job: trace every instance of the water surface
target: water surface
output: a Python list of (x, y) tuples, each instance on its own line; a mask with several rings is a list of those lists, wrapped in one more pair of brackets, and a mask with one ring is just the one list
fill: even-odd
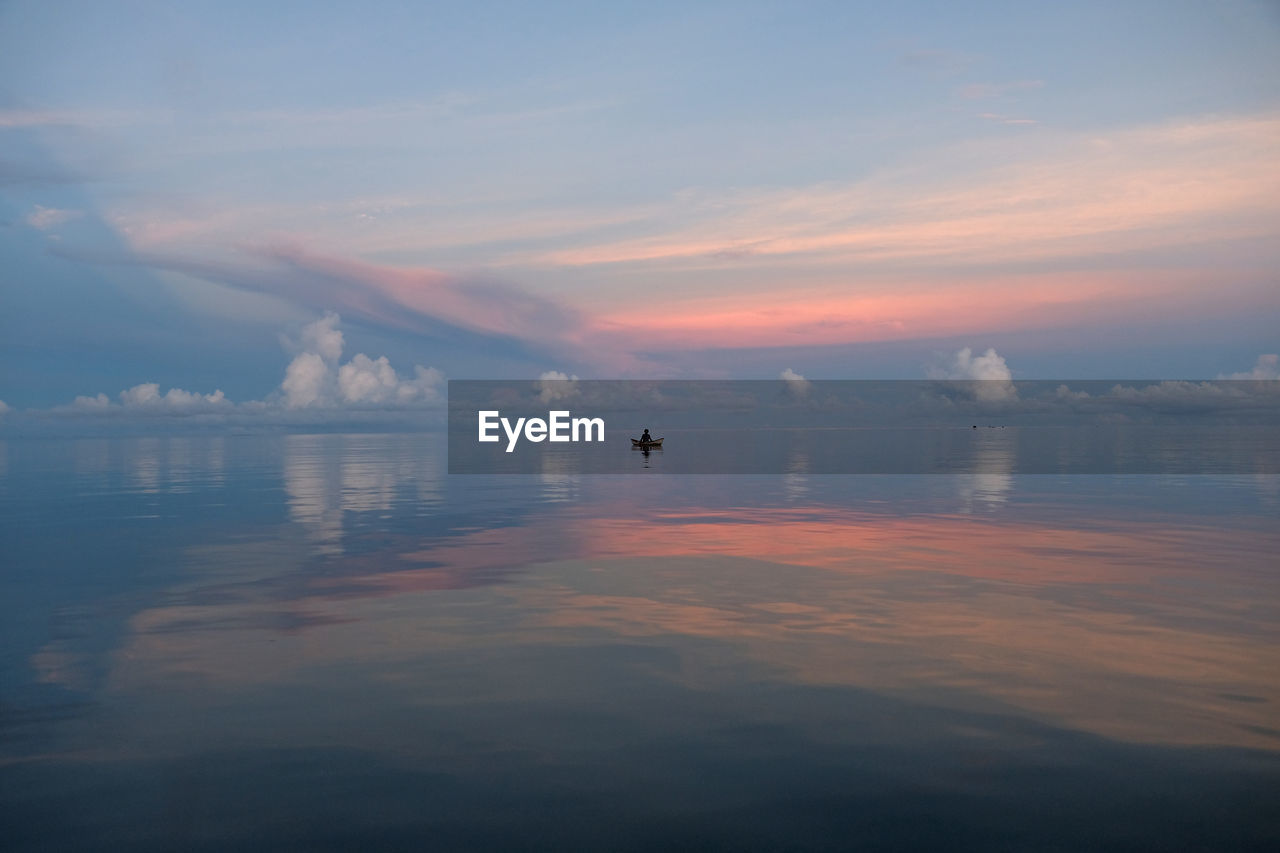
[(1277, 476), (1039, 476), (997, 472), (926, 476), (752, 476), (448, 476), (440, 438), (429, 434), (15, 440), (0, 444), (3, 593), (0, 606), (0, 830), (8, 849), (744, 849), (1270, 849), (1280, 842), (1280, 572), (1280, 480)]

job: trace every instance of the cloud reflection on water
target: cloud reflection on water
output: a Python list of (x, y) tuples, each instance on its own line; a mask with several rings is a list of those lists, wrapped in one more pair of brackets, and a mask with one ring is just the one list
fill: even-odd
[[(1269, 567), (1280, 538), (1250, 517), (1233, 517), (1225, 525), (1161, 511), (1112, 511), (1094, 501), (1061, 496), (1051, 512), (1013, 499), (1013, 474), (885, 479), (886, 498), (841, 500), (824, 478), (728, 478), (717, 488), (678, 479), (654, 486), (626, 478), (586, 478), (555, 474), (495, 481), (441, 477), (436, 455), (404, 437), (291, 436), (285, 439), (281, 476), (289, 517), (311, 544), (300, 553), (279, 530), (263, 540), (190, 547), (182, 558), (189, 572), (164, 602), (137, 611), (113, 665), (113, 689), (147, 695), (176, 680), (215, 687), (313, 679), (336, 667), (357, 680), (447, 648), (593, 646), (609, 636), (664, 646), (693, 660), (704, 642), (787, 683), (846, 685), (964, 706), (998, 704), (1046, 721), (1126, 740), (1277, 748), (1277, 587)], [(922, 510), (894, 498), (940, 482), (956, 489), (949, 508), (934, 495)], [(485, 510), (508, 489), (519, 513)], [(132, 456), (142, 471), (154, 471), (152, 452)], [(993, 436), (986, 451), (998, 462), (1001, 438)], [(442, 526), (423, 523), (458, 513)]]
[[(1, 649), (0, 772), (30, 838), (93, 839), (111, 827), (151, 833), (158, 849), (174, 849), (193, 832), (259, 842), (263, 850), (300, 845), (293, 826), (366, 827), (369, 814), (391, 826), (512, 827), (495, 847), (541, 832), (551, 850), (584, 845), (559, 816), (597, 811), (669, 839), (673, 821), (701, 838), (768, 839), (763, 848), (860, 836), (908, 848), (921, 821), (980, 850), (1037, 838), (1097, 847), (1131, 836), (1134, 814), (1172, 839), (1264, 836), (1271, 826), (1256, 793), (1274, 786), (1279, 763), (1275, 478), (1017, 477), (985, 486), (1001, 499), (984, 501), (963, 477), (822, 477), (797, 462), (786, 477), (580, 477), (552, 470), (525, 477), (445, 477), (435, 436), (324, 436), (9, 443), (10, 469), (0, 481), (14, 596), (0, 603), (12, 641)], [(860, 809), (900, 816), (872, 831), (851, 817)]]
[(419, 453), (412, 442), (401, 441), (397, 444), (394, 437), (378, 436), (290, 435), (284, 437), (283, 478), (291, 519), (303, 527), (320, 554), (342, 555), (345, 513), (387, 512), (402, 498), (399, 493), (402, 486), (412, 486), (412, 496), (421, 511), (435, 507), (440, 502), (438, 458), (434, 455)]

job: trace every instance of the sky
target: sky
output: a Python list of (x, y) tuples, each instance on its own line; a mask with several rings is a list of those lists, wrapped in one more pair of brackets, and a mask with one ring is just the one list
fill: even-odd
[(1010, 375), (1016, 378), (1202, 378), (1275, 375), (1280, 330), (1280, 6), (1273, 2), (879, 3), (80, 3), (0, 2), (0, 415), (26, 410), (392, 407), (438, 403), (445, 378), (775, 378), (786, 373), (821, 379)]

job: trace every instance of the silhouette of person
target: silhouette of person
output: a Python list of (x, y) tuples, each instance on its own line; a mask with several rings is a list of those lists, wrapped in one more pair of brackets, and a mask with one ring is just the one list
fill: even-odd
[(640, 440), (643, 442), (647, 442), (651, 441), (651, 435), (649, 429), (645, 428), (642, 435)]

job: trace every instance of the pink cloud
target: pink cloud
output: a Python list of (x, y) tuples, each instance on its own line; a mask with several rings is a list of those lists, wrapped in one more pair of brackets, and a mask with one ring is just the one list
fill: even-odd
[[(1165, 124), (1091, 135), (1044, 131), (976, 142), (960, 163), (940, 158), (854, 183), (767, 189), (686, 190), (664, 202), (618, 212), (608, 229), (582, 231), (587, 211), (557, 211), (555, 222), (512, 232), (505, 229), (519, 218), (509, 210), (496, 220), (495, 241), (523, 233), (533, 246), (501, 248), (490, 256), (490, 267), (517, 281), (578, 281), (575, 302), (483, 277), (457, 275), (429, 266), (394, 266), (361, 260), (349, 244), (325, 242), (324, 253), (287, 241), (245, 248), (235, 262), (225, 261), (225, 244), (191, 241), (181, 228), (162, 254), (143, 255), (140, 262), (397, 328), (435, 335), (442, 326), (526, 343), (587, 375), (623, 375), (645, 369), (637, 353), (686, 348), (810, 346), (1008, 330), (1058, 328), (1107, 320), (1212, 313), (1224, 305), (1223, 288), (1234, 288), (1235, 305), (1274, 306), (1276, 299), (1244, 290), (1263, 271), (1179, 261), (1176, 273), (1153, 265), (1156, 250), (1222, 252), (1229, 241), (1273, 237), (1280, 208), (1280, 116), (1263, 115)], [(455, 235), (468, 244), (484, 239), (483, 222), (474, 221)], [(1062, 260), (1079, 272), (1016, 274), (1052, 267)], [(990, 120), (1021, 121), (990, 112)]]
[[(1269, 116), (1139, 128), (1104, 136), (1059, 135), (1037, 138), (1033, 155), (1027, 156), (1025, 145), (997, 161), (956, 176), (953, 165), (945, 175), (931, 176), (927, 167), (912, 181), (913, 170), (843, 186), (824, 185), (776, 191), (742, 191), (704, 200), (702, 216), (688, 216), (689, 200), (682, 198), (669, 219), (683, 223), (650, 234), (539, 252), (510, 261), (545, 267), (672, 263), (755, 264), (763, 257), (787, 257), (790, 263), (841, 263), (890, 260), (911, 263), (926, 259), (988, 264), (1144, 250), (1272, 234), (1280, 206), (1280, 160), (1273, 140), (1280, 137), (1280, 118)], [(990, 114), (993, 121), (1031, 121)]]
[[(1089, 272), (1007, 276), (980, 281), (941, 281), (906, 292), (888, 283), (875, 292), (831, 293), (804, 298), (792, 293), (785, 300), (769, 292), (692, 300), (646, 308), (642, 306), (596, 317), (588, 339), (635, 350), (817, 346), (952, 336), (976, 331), (1046, 329), (1085, 326), (1129, 316), (1150, 324), (1186, 315), (1213, 316), (1228, 309), (1200, 272), (1141, 271), (1101, 273)], [(1260, 310), (1280, 310), (1280, 293), (1269, 297), (1252, 295)], [(1231, 286), (1225, 273), (1215, 273), (1216, 287)]]
[(457, 276), (432, 268), (387, 266), (315, 252), (292, 243), (245, 248), (241, 264), (162, 254), (143, 254), (127, 258), (98, 256), (66, 251), (67, 256), (88, 260), (126, 262), (175, 271), (244, 290), (275, 295), (306, 307), (355, 315), (390, 327), (422, 331), (432, 322), (478, 334), (527, 341), (571, 340), (582, 323), (577, 312), (558, 302), (501, 282)]

